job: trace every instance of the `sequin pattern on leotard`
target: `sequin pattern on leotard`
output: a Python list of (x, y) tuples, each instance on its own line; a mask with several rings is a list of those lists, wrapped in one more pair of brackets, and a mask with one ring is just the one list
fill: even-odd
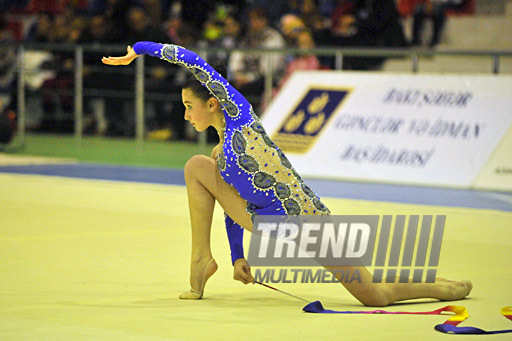
[(247, 211), (252, 214), (272, 214), (305, 215), (329, 214), (329, 211), (319, 198), (304, 182), (294, 169), (284, 154), (275, 143), (271, 140), (255, 114), (250, 103), (217, 72), (195, 53), (176, 45), (156, 44), (156, 53), (163, 59), (172, 63), (181, 65), (189, 69), (195, 76), (220, 102), (224, 110), (226, 124), (222, 149), (217, 158), (217, 164), (222, 178), (237, 190), (240, 195), (248, 202)]

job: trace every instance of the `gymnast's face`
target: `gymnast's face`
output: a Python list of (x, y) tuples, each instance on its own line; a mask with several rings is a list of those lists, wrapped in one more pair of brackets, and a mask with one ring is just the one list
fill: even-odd
[(206, 101), (204, 101), (197, 97), (192, 90), (187, 88), (182, 90), (182, 100), (185, 107), (185, 113), (184, 118), (192, 124), (196, 130), (200, 132), (206, 130), (210, 126), (214, 125), (214, 115), (216, 107), (213, 102), (215, 99), (211, 98)]

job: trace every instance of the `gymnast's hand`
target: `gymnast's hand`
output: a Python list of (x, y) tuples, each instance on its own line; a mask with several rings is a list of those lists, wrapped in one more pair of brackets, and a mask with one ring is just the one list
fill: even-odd
[(250, 267), (247, 262), (245, 258), (240, 258), (235, 261), (234, 266), (234, 274), (233, 278), (236, 280), (240, 281), (245, 284), (252, 283), (254, 282), (254, 279), (251, 273)]
[(140, 56), (141, 55), (136, 54), (131, 46), (127, 46), (127, 53), (125, 56), (119, 57), (103, 57), (102, 60), (103, 63), (109, 65), (128, 65), (136, 58)]

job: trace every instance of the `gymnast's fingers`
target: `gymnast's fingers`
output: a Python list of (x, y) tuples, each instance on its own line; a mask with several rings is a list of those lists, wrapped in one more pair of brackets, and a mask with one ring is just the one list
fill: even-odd
[(247, 284), (246, 281), (243, 277), (243, 276), (239, 274), (235, 274), (233, 277), (233, 279), (234, 279), (241, 282), (245, 284)]
[(246, 273), (245, 266), (246, 265), (240, 266), (238, 263), (235, 269), (233, 278), (236, 280), (243, 282), (241, 283), (247, 284), (251, 282), (252, 275)]
[(250, 266), (248, 264), (244, 266), (244, 271), (246, 275), (246, 280), (247, 278), (248, 283), (254, 283), (254, 279), (251, 272)]
[(132, 61), (127, 61), (125, 57), (103, 57), (102, 59), (102, 63), (109, 65), (127, 65)]

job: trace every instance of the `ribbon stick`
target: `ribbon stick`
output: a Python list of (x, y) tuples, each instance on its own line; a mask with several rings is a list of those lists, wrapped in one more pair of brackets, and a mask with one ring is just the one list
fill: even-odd
[[(469, 316), (467, 309), (461, 306), (446, 306), (442, 308), (431, 311), (423, 312), (392, 312), (383, 310), (361, 311), (342, 311), (326, 310), (322, 305), (320, 301), (315, 301), (310, 303), (303, 308), (304, 312), (317, 313), (355, 314), (397, 314), (420, 315), (440, 315), (444, 312), (454, 313), (455, 314), (443, 323), (435, 326), (435, 330), (445, 333), (456, 334), (492, 334), (511, 333), (512, 329), (508, 330), (487, 331), (473, 327), (458, 327), (458, 324), (466, 320)], [(512, 307), (505, 307), (501, 309), (501, 314), (508, 319), (512, 321)]]

